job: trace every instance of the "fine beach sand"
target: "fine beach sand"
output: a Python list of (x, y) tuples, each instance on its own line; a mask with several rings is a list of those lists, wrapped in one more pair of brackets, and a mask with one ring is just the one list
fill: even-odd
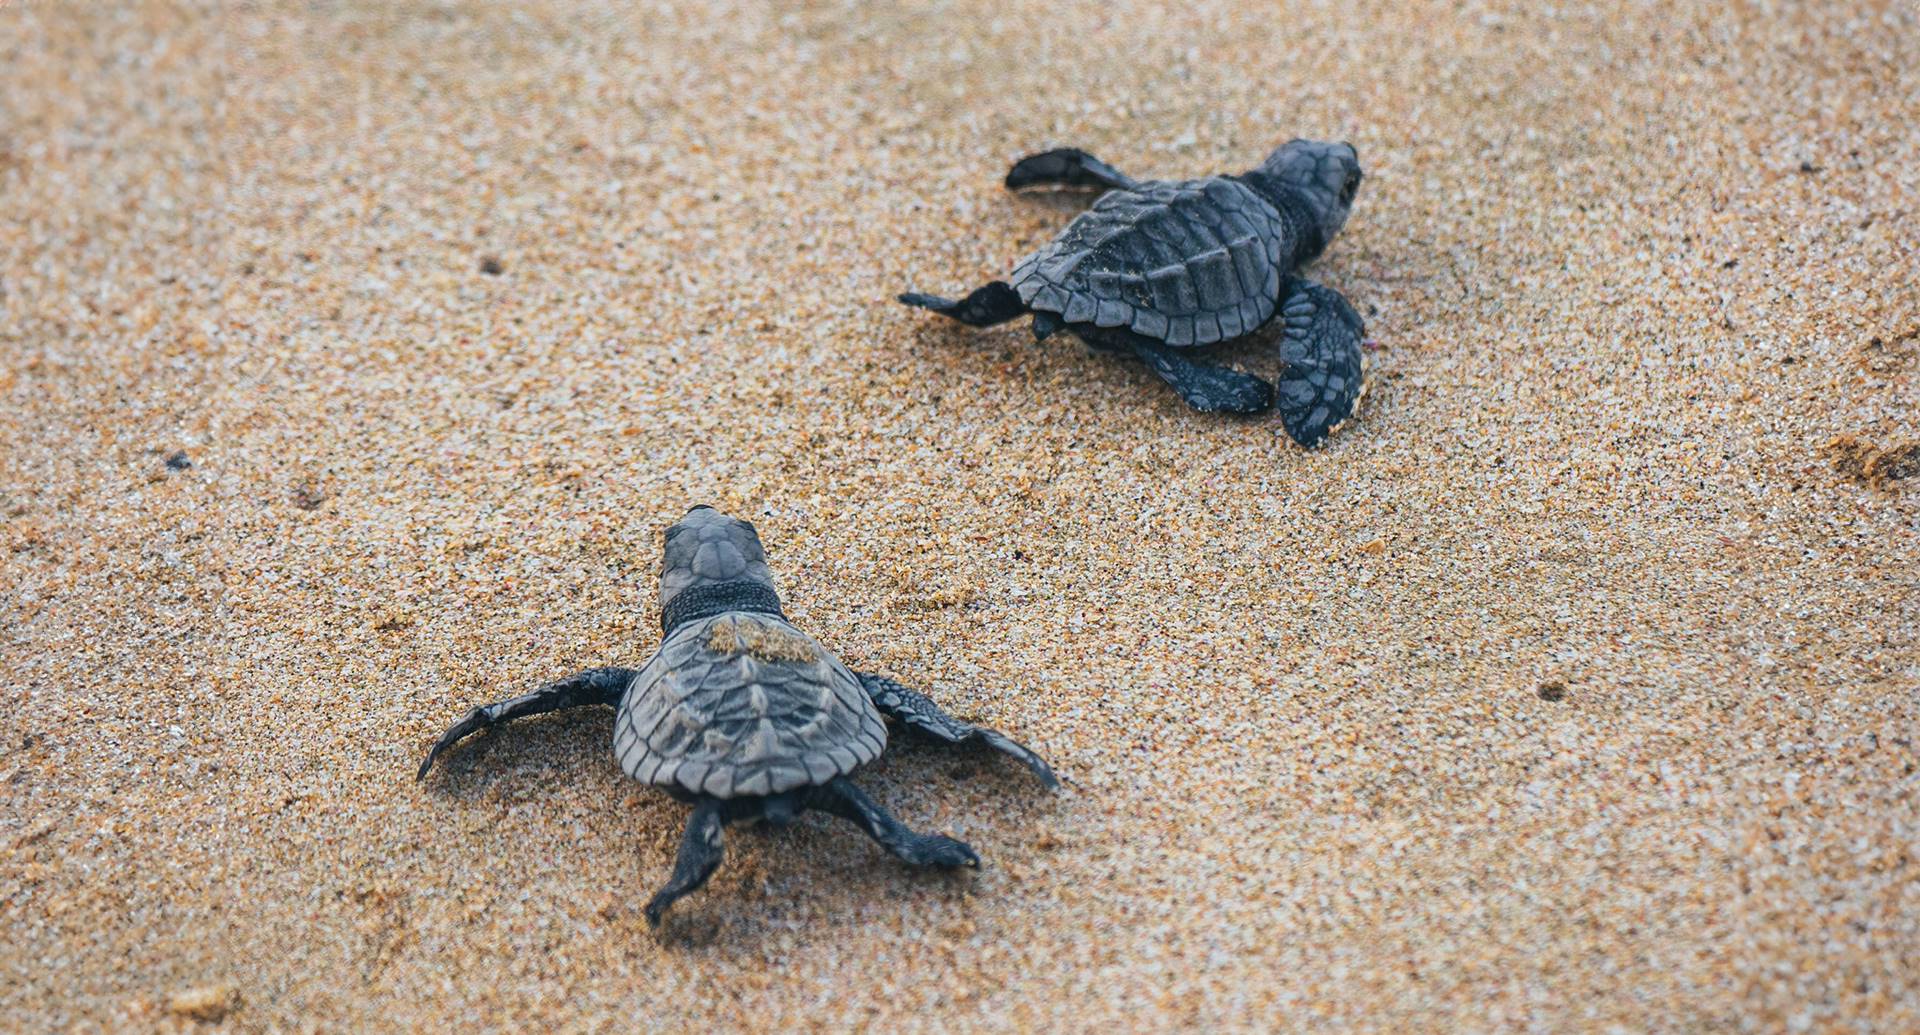
[[(1909, 3), (1734, 5), (939, 3), (898, 5), (110, 4), (0, 0), (0, 664), (0, 1026), (10, 1031), (795, 1030), (1920, 1030), (1920, 471), (1920, 18)], [(907, 823), (967, 838), (987, 861), (977, 874), (910, 873), (837, 820), (730, 834), (728, 862), (654, 934), (640, 908), (668, 873), (687, 810), (618, 772), (607, 711), (573, 712), (471, 740), (422, 786), (412, 772), (434, 735), (468, 707), (587, 665), (641, 662), (656, 645), (659, 532), (697, 501), (755, 520), (794, 619), (857, 666), (886, 671), (1046, 752), (1068, 783), (1056, 796), (996, 757), (902, 742), (861, 781)], [(1311, 454), (1266, 422), (1195, 416), (1145, 370), (1014, 326), (972, 333), (894, 304), (895, 291), (970, 289), (1058, 230), (1085, 199), (1007, 196), (998, 178), (1020, 153), (1072, 143), (1142, 177), (1240, 171), (1292, 135), (1353, 141), (1368, 173), (1353, 218), (1313, 274), (1350, 296), (1379, 343), (1357, 419)]]

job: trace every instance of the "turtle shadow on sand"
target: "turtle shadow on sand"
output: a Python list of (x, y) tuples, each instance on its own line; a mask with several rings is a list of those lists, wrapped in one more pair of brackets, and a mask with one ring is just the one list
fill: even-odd
[[(792, 929), (786, 922), (795, 914), (805, 915), (807, 937), (822, 938), (865, 923), (860, 917), (820, 905), (850, 886), (859, 894), (946, 902), (968, 893), (1002, 853), (1023, 854), (1021, 846), (1011, 843), (988, 859), (982, 874), (900, 866), (876, 846), (847, 839), (838, 818), (807, 813), (786, 826), (750, 822), (729, 829), (733, 894), (712, 896), (687, 914), (669, 913), (654, 927), (660, 942), (677, 948), (710, 950), (724, 954), (761, 951), (768, 931)], [(933, 797), (943, 797), (941, 813), (982, 818), (973, 825), (1020, 829), (1046, 818), (1061, 799), (1025, 794), (1029, 773), (1023, 766), (984, 744), (951, 745), (902, 730), (882, 757), (863, 771), (864, 782), (876, 799), (909, 814), (928, 814)], [(515, 726), (514, 736), (477, 736), (440, 757), (441, 777), (429, 788), (434, 797), (469, 805), (499, 790), (518, 797), (569, 794), (546, 780), (597, 754), (611, 738), (611, 712), (577, 711)], [(597, 838), (591, 852), (609, 865), (651, 869), (660, 863), (652, 834), (663, 824), (680, 823), (681, 811), (668, 800), (648, 798), (631, 811), (632, 832)], [(630, 904), (605, 916), (619, 926), (640, 919)]]

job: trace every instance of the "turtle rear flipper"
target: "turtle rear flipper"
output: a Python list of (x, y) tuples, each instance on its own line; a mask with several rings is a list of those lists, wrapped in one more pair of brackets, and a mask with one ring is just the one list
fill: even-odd
[(726, 805), (718, 799), (704, 798), (697, 805), (689, 819), (669, 882), (657, 892), (645, 907), (644, 914), (650, 926), (657, 926), (667, 909), (676, 901), (702, 887), (718, 867), (724, 855), (723, 835)]
[(1273, 406), (1274, 386), (1261, 378), (1226, 367), (1194, 361), (1181, 349), (1136, 338), (1129, 343), (1134, 353), (1179, 394), (1194, 409), (1203, 412), (1221, 412), (1245, 414), (1263, 413)]
[(1362, 343), (1365, 333), (1363, 321), (1339, 292), (1297, 277), (1290, 282), (1280, 305), (1284, 329), (1280, 344), (1288, 367), (1278, 384), (1276, 404), (1286, 430), (1302, 447), (1313, 448), (1351, 414), (1364, 388)]
[(897, 295), (898, 300), (904, 304), (929, 310), (975, 327), (993, 326), (1016, 318), (1030, 311), (1019, 295), (1009, 284), (1002, 281), (993, 281), (972, 292), (964, 299), (956, 300), (934, 295), (910, 292)]
[(1018, 161), (1010, 170), (1005, 179), (1006, 189), (1013, 190), (1042, 185), (1075, 188), (1096, 188), (1101, 189), (1132, 188), (1136, 182), (1110, 165), (1078, 148), (1060, 148), (1028, 156)]
[(919, 833), (903, 825), (884, 808), (864, 794), (852, 781), (840, 776), (821, 786), (810, 788), (805, 792), (805, 806), (855, 823), (872, 839), (896, 857), (910, 865), (950, 869), (961, 867), (979, 869), (980, 861), (976, 852), (966, 843), (944, 835)]

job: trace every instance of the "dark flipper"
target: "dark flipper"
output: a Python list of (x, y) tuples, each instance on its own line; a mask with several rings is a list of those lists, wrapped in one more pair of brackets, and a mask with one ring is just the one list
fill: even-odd
[(1281, 345), (1288, 367), (1279, 382), (1276, 403), (1287, 432), (1302, 446), (1312, 448), (1351, 415), (1364, 388), (1362, 344), (1365, 336), (1364, 322), (1339, 292), (1296, 277), (1284, 287), (1279, 314), (1284, 326)]
[(1045, 761), (1031, 750), (996, 731), (957, 720), (946, 713), (927, 696), (888, 678), (868, 673), (856, 673), (863, 687), (882, 713), (921, 733), (952, 744), (979, 741), (1020, 761), (1033, 771), (1048, 788), (1057, 788), (1058, 779)]
[(979, 857), (966, 843), (941, 835), (916, 833), (902, 824), (845, 777), (838, 777), (825, 785), (809, 789), (806, 806), (856, 823), (875, 841), (901, 860), (916, 866), (959, 867), (979, 868)]
[(649, 902), (643, 911), (649, 925), (657, 925), (665, 912), (674, 902), (704, 885), (722, 860), (724, 819), (722, 802), (711, 798), (701, 798), (689, 819), (678, 853), (674, 870), (668, 882)]
[(596, 704), (617, 705), (637, 670), (618, 668), (598, 668), (584, 671), (541, 687), (531, 693), (474, 708), (441, 735), (419, 767), (416, 779), (423, 779), (439, 754), (470, 733), (514, 719), (570, 708)]
[(927, 309), (975, 327), (992, 326), (1015, 318), (1029, 311), (1017, 292), (1005, 282), (994, 281), (974, 291), (965, 298), (957, 301), (939, 296), (911, 292), (898, 295), (898, 300), (908, 305)]
[(1152, 368), (1154, 372), (1175, 389), (1188, 404), (1198, 411), (1248, 414), (1265, 412), (1273, 405), (1274, 387), (1261, 378), (1220, 366), (1197, 362), (1182, 354), (1184, 350), (1143, 340), (1132, 340), (1130, 344), (1135, 354)]
[(1061, 148), (1028, 156), (1018, 161), (1006, 175), (1005, 184), (1010, 191), (1037, 185), (1100, 189), (1129, 188), (1135, 186), (1135, 181), (1086, 152), (1076, 148)]

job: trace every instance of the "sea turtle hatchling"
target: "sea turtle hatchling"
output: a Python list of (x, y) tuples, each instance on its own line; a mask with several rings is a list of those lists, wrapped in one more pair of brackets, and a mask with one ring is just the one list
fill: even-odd
[(980, 859), (969, 845), (944, 835), (916, 833), (900, 823), (847, 777), (882, 754), (889, 737), (883, 717), (947, 743), (981, 742), (1023, 762), (1051, 789), (1058, 780), (1041, 757), (998, 732), (950, 718), (926, 696), (880, 675), (853, 672), (830, 651), (786, 621), (754, 525), (700, 505), (667, 531), (660, 585), (663, 643), (643, 668), (593, 668), (511, 699), (475, 707), (440, 736), (418, 769), (422, 779), (442, 752), (471, 732), (513, 719), (583, 705), (615, 705), (614, 752), (627, 774), (694, 805), (671, 877), (644, 909), (653, 925), (673, 902), (701, 887), (721, 862), (723, 826), (758, 819), (782, 827), (810, 808), (852, 821), (895, 856), (915, 866), (977, 867)]
[[(1362, 390), (1364, 323), (1340, 294), (1294, 274), (1321, 253), (1345, 223), (1363, 175), (1352, 145), (1295, 139), (1272, 152), (1260, 166), (1243, 174), (1174, 181), (1137, 181), (1079, 149), (1065, 148), (1032, 155), (1016, 163), (1004, 181), (1010, 190), (1039, 185), (1107, 190), (1054, 239), (1016, 264), (1008, 281), (993, 281), (959, 300), (917, 293), (901, 294), (899, 300), (975, 326), (992, 326), (1031, 312), (1036, 339), (1067, 329), (1095, 348), (1131, 354), (1143, 360), (1196, 410), (1259, 414), (1278, 404), (1285, 430), (1303, 446), (1314, 446), (1351, 413)], [(1282, 321), (1281, 349), (1287, 368), (1277, 388), (1262, 378), (1188, 358), (1190, 350), (1251, 335), (1277, 317)]]

